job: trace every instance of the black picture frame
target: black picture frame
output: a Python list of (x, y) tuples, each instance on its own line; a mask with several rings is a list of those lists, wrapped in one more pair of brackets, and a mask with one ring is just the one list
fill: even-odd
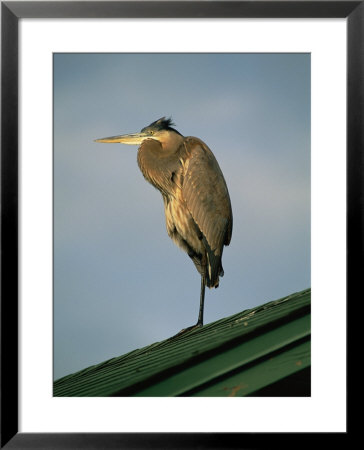
[[(359, 284), (364, 273), (363, 252), (363, 213), (364, 185), (363, 181), (364, 131), (364, 1), (329, 1), (160, 1), (85, 1), (59, 2), (7, 1), (1, 2), (1, 205), (1, 448), (17, 449), (34, 448), (40, 449), (153, 448), (252, 448), (261, 447), (274, 439), (275, 434), (235, 433), (68, 433), (18, 433), (18, 249), (18, 60), (18, 21), (22, 18), (223, 18), (347, 18), (347, 228), (347, 304), (356, 300)], [(290, 439), (297, 445), (297, 435), (290, 434), (284, 437), (283, 443), (288, 443)], [(341, 433), (335, 437), (336, 444), (349, 433)], [(300, 446), (309, 438), (308, 434), (300, 437)]]

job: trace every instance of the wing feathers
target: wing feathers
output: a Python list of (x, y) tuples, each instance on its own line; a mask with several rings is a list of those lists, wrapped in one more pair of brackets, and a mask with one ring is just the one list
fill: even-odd
[(195, 138), (187, 138), (187, 156), (189, 160), (188, 167), (184, 175), (184, 180), (182, 191), (187, 207), (204, 236), (208, 249), (208, 257), (211, 268), (211, 275), (212, 279), (217, 278), (221, 269), (221, 258), (223, 246), (228, 244), (230, 241), (232, 226), (232, 216), (230, 200), (226, 184), (220, 168), (211, 150), (201, 141)]

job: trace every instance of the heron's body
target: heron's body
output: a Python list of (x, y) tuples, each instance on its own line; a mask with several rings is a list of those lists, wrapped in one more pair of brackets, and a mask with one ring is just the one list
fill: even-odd
[(194, 263), (201, 276), (201, 299), (198, 325), (202, 325), (202, 315), (205, 284), (209, 287), (217, 287), (219, 283), (219, 276), (223, 276), (222, 260), (223, 246), (229, 245), (232, 232), (232, 212), (228, 190), (221, 170), (213, 154), (206, 144), (196, 137), (185, 137), (171, 127), (171, 121), (162, 118), (143, 129), (141, 133), (101, 139), (96, 141), (103, 142), (140, 143), (137, 160), (140, 169), (147, 181), (159, 190), (163, 196), (167, 231), (172, 240), (187, 253)]
[(192, 137), (181, 137), (176, 148), (163, 149), (162, 145), (157, 141), (151, 140), (145, 140), (141, 145), (138, 152), (138, 164), (145, 178), (162, 193), (164, 203), (167, 231), (172, 240), (190, 256), (200, 274), (205, 277), (205, 284), (209, 287), (218, 286), (219, 276), (222, 272), (221, 258), (223, 246), (229, 244), (231, 236), (232, 218), (229, 196), (225, 181), (216, 159), (210, 149), (199, 139)]

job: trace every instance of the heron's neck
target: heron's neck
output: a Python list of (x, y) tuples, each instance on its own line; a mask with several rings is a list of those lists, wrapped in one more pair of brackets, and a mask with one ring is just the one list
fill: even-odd
[(184, 137), (176, 133), (166, 133), (166, 134), (160, 137), (159, 136), (159, 141), (161, 144), (163, 151), (167, 153), (173, 153), (176, 149), (180, 149), (179, 148), (183, 142)]

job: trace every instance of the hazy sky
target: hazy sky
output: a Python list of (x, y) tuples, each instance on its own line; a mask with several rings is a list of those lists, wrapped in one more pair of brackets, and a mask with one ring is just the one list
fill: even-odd
[(310, 54), (54, 54), (54, 377), (57, 378), (168, 337), (197, 321), (199, 303), (200, 277), (188, 256), (175, 246), (167, 235), (161, 194), (145, 181), (137, 165), (137, 146), (96, 144), (93, 139), (137, 131), (162, 116), (172, 116), (179, 133), (200, 137), (213, 151), (225, 176), (231, 198), (234, 220), (231, 244), (224, 249), (223, 262), (225, 273), (218, 289), (206, 290), (205, 324), (306, 288), (310, 286)]

